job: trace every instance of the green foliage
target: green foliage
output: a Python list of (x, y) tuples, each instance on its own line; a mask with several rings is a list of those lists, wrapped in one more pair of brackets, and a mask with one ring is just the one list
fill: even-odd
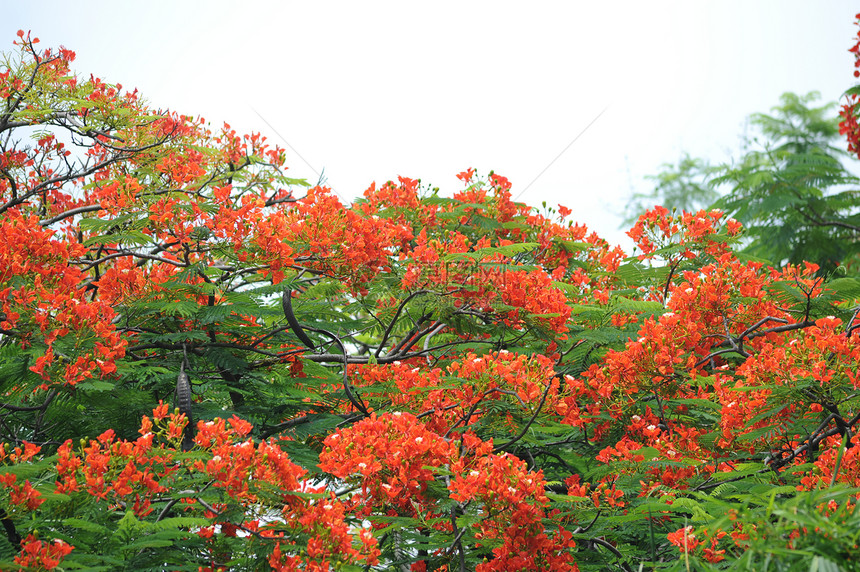
[(712, 181), (717, 171), (704, 160), (684, 154), (676, 164), (664, 164), (658, 174), (644, 177), (653, 184), (653, 189), (644, 193), (633, 193), (624, 209), (622, 227), (627, 228), (633, 225), (641, 214), (659, 204), (671, 210), (694, 212), (709, 206), (720, 196)]
[(840, 262), (851, 264), (858, 251), (857, 237), (860, 232), (860, 193), (849, 186), (857, 184), (858, 180), (845, 165), (847, 155), (835, 146), (838, 129), (837, 119), (832, 115), (833, 103), (815, 108), (810, 105), (819, 95), (812, 93), (805, 96), (785, 94), (779, 106), (773, 107), (773, 115), (757, 114), (751, 117), (751, 124), (761, 132), (762, 138), (753, 138), (748, 144), (746, 153), (735, 165), (724, 167), (715, 184), (728, 186), (730, 190), (716, 205), (744, 223), (751, 241), (747, 249), (750, 254), (767, 259), (779, 264), (809, 261), (819, 264), (823, 272), (832, 272)]
[[(683, 214), (658, 208), (640, 216), (631, 232), (638, 249), (631, 257), (566, 218), (566, 208), (537, 210), (511, 200), (511, 182), (493, 173), (481, 181), (471, 169), (459, 175), (466, 187), (447, 198), (409, 178), (372, 187), (352, 205), (342, 205), (331, 192), (283, 176), (284, 154), (255, 136), (239, 137), (227, 127), (217, 135), (189, 117), (149, 113), (136, 97), (99, 82), (70, 82), (64, 69), (36, 83), (43, 60), (35, 56), (0, 70), (0, 133), (38, 123), (37, 149), (8, 135), (0, 141), (0, 286), (0, 567), (13, 570), (31, 551), (49, 560), (51, 549), (64, 549), (62, 568), (95, 570), (302, 569), (389, 570), (425, 565), (428, 570), (849, 570), (857, 568), (860, 482), (858, 305), (856, 181), (831, 143), (837, 132), (828, 107), (809, 107), (814, 98), (786, 95), (773, 113), (751, 118), (761, 135), (734, 165), (715, 168), (687, 156), (654, 178), (654, 193), (634, 197), (632, 210), (658, 197), (675, 209), (697, 209), (728, 189), (718, 204), (747, 225), (747, 233), (718, 211)], [(56, 132), (73, 139), (82, 162), (74, 162), (52, 143)], [(773, 268), (808, 258), (823, 265)]]
[(694, 211), (705, 207), (721, 209), (745, 225), (745, 255), (769, 261), (775, 265), (796, 264), (808, 261), (818, 264), (823, 274), (832, 272), (840, 265), (846, 265), (853, 271), (860, 244), (860, 191), (856, 187), (858, 180), (851, 170), (847, 154), (838, 147), (838, 119), (834, 113), (835, 104), (813, 105), (820, 95), (813, 93), (803, 96), (786, 92), (770, 114), (757, 113), (751, 116), (749, 122), (755, 134), (746, 140), (742, 155), (730, 164), (711, 166), (701, 160), (684, 156), (675, 166), (667, 165), (661, 173), (651, 178), (656, 184), (650, 193), (633, 195), (625, 220), (629, 224), (654, 203), (672, 209)]

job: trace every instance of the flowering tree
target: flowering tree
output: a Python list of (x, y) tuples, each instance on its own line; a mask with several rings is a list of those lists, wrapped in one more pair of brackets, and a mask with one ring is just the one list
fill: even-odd
[(860, 483), (857, 315), (860, 281), (850, 275), (825, 281), (812, 263), (775, 269), (735, 254), (743, 227), (717, 210), (678, 214), (659, 207), (644, 213), (629, 233), (638, 246), (632, 257), (572, 221), (567, 207), (538, 211), (512, 200), (507, 178), (460, 172), (461, 189), (448, 198), (407, 178), (370, 187), (353, 205), (343, 205), (330, 190), (287, 177), (283, 152), (258, 135), (239, 136), (227, 125), (215, 131), (202, 119), (153, 110), (133, 91), (70, 73), (73, 51), (37, 49), (38, 39), (21, 32), (0, 73), (0, 439), (0, 568), (363, 570), (603, 570), (739, 568), (849, 565), (858, 555), (856, 496)]

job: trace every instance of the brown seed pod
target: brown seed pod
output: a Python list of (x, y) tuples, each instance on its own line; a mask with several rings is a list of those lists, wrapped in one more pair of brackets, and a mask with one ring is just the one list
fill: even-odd
[(188, 451), (193, 447), (194, 431), (192, 412), (192, 393), (190, 379), (185, 371), (185, 367), (187, 363), (187, 357), (184, 356), (177, 379), (175, 393), (175, 404), (179, 411), (186, 416), (188, 423), (185, 429), (182, 444), (182, 451)]

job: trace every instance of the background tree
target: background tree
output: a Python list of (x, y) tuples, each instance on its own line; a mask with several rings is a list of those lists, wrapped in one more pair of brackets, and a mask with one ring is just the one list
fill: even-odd
[(701, 160), (684, 157), (677, 166), (671, 166), (652, 179), (658, 183), (650, 195), (633, 195), (632, 206), (637, 208), (660, 204), (670, 209), (691, 210), (707, 207), (720, 209), (744, 224), (746, 231), (745, 253), (777, 265), (798, 264), (807, 260), (817, 263), (823, 272), (831, 272), (840, 264), (855, 265), (860, 211), (856, 176), (851, 172), (847, 154), (839, 146), (839, 119), (832, 113), (835, 103), (816, 107), (811, 105), (819, 96), (815, 92), (802, 96), (786, 93), (771, 114), (753, 114), (748, 121), (756, 134), (745, 142), (743, 155), (730, 164), (711, 168)]
[(715, 175), (715, 169), (702, 159), (692, 157), (685, 153), (676, 164), (664, 164), (658, 174), (644, 177), (654, 185), (648, 193), (633, 193), (628, 202), (623, 215), (623, 227), (628, 228), (636, 222), (641, 214), (659, 204), (671, 210), (694, 212), (710, 206), (721, 195), (711, 180)]
[(780, 264), (796, 264), (806, 260), (817, 262), (825, 272), (831, 271), (841, 262), (851, 262), (857, 253), (860, 210), (858, 204), (857, 179), (845, 165), (846, 153), (835, 146), (839, 134), (837, 120), (829, 113), (835, 106), (830, 104), (815, 108), (808, 105), (817, 98), (817, 94), (802, 96), (784, 94), (780, 105), (773, 109), (773, 115), (755, 114), (750, 122), (761, 131), (762, 139), (753, 139), (751, 147), (735, 166), (726, 167), (715, 183), (729, 185), (730, 191), (716, 205), (744, 223), (752, 240), (748, 248), (749, 253)]

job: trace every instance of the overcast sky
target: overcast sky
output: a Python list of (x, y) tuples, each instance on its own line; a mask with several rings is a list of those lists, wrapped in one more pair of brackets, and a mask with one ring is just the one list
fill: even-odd
[(467, 167), (498, 172), (512, 180), (514, 196), (532, 205), (561, 203), (573, 209), (574, 217), (613, 242), (627, 244), (618, 217), (630, 192), (649, 190), (643, 176), (656, 173), (662, 163), (677, 161), (683, 152), (721, 162), (737, 151), (748, 114), (770, 110), (783, 92), (820, 91), (824, 101), (836, 101), (852, 83), (854, 15), (860, 8), (848, 0), (773, 0), (561, 2), (272, 2), (89, 2), (3, 1), (0, 40), (8, 50), (19, 27), (39, 35), (43, 46), (63, 45), (77, 52), (76, 71), (139, 90), (153, 106), (206, 117), (216, 128), (226, 121), (239, 131), (259, 131), (288, 150), (290, 174), (315, 182), (324, 168), (327, 184), (349, 201), (373, 183), (403, 176), (421, 179), (449, 194), (461, 187), (454, 175)]

